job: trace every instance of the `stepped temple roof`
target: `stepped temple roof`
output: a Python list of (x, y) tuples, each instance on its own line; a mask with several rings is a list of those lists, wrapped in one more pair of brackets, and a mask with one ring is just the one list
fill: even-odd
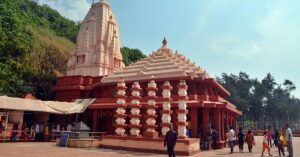
[(107, 83), (118, 82), (121, 78), (125, 81), (143, 80), (147, 80), (153, 77), (156, 79), (164, 78), (187, 77), (185, 76), (196, 77), (211, 78), (207, 72), (200, 67), (193, 63), (188, 59), (184, 56), (176, 51), (175, 54), (169, 47), (168, 49), (166, 38), (163, 41), (163, 46), (155, 52), (149, 55), (149, 57), (143, 59), (126, 67), (122, 70), (117, 71), (107, 77), (103, 77), (102, 83)]

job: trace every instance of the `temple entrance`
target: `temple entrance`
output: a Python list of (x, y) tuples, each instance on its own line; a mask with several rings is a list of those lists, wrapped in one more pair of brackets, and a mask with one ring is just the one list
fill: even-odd
[(200, 138), (203, 136), (203, 125), (202, 116), (202, 112), (201, 108), (197, 108), (197, 135), (196, 133), (197, 136), (195, 137)]
[(97, 131), (102, 132), (106, 132), (106, 135), (110, 135), (115, 134), (115, 130), (113, 125), (115, 120), (114, 119), (113, 115), (113, 111), (107, 110), (105, 111), (100, 111), (98, 115), (97, 126)]

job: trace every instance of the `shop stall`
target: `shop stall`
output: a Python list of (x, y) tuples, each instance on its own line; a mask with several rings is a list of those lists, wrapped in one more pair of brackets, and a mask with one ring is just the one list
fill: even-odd
[[(64, 129), (59, 127), (61, 124), (61, 119), (62, 119), (68, 116), (76, 115), (85, 111), (88, 106), (96, 100), (94, 99), (78, 99), (73, 102), (44, 101), (38, 100), (34, 100), (18, 98), (4, 96), (0, 96), (0, 123), (1, 129), (0, 140), (4, 142), (9, 140), (12, 141), (22, 140), (25, 141), (35, 141), (33, 140), (41, 141), (48, 140), (51, 130), (57, 130)], [(55, 119), (51, 118), (52, 117), (56, 117)], [(49, 124), (49, 119), (51, 121)]]

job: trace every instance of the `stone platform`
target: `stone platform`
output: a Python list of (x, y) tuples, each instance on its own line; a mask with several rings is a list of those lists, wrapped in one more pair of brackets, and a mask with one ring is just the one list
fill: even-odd
[[(167, 153), (166, 149), (167, 148), (163, 146), (164, 139), (162, 138), (157, 138), (151, 139), (153, 138), (138, 137), (134, 137), (128, 136), (124, 137), (118, 136), (104, 136), (102, 140), (100, 142), (100, 147), (104, 148), (117, 149), (133, 151), (145, 152), (158, 153)], [(176, 154), (181, 155), (193, 155), (200, 152), (199, 147), (199, 139), (194, 138), (190, 138), (188, 139), (178, 139), (176, 144), (175, 149)]]
[[(69, 139), (68, 142), (67, 146), (73, 148), (99, 148), (100, 144), (100, 140), (99, 139), (95, 139), (88, 138), (84, 139)], [(56, 140), (56, 145), (58, 145), (59, 141), (59, 139)]]

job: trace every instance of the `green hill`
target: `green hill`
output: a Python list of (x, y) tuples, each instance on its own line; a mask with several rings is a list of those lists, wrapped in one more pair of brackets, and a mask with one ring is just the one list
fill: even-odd
[(79, 27), (79, 24), (76, 23), (63, 17), (56, 11), (46, 6), (39, 6), (36, 2), (27, 0), (1, 0), (0, 3), (0, 94), (12, 96), (21, 96), (29, 92), (33, 92), (38, 97), (42, 99), (50, 99), (54, 97), (51, 91), (52, 87), (55, 82), (55, 78), (54, 71), (64, 72), (66, 68), (66, 63), (69, 56), (75, 46), (74, 44)]

